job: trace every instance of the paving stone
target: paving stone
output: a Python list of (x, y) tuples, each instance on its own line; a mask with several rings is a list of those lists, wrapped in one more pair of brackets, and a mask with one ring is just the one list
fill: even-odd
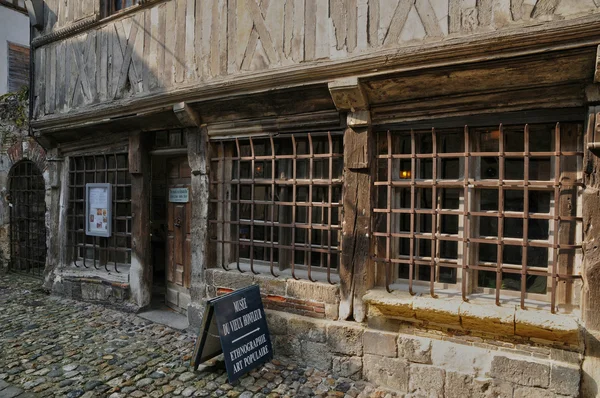
[[(0, 397), (12, 397), (23, 393), (26, 386), (32, 394), (51, 397), (85, 398), (98, 396), (116, 398), (147, 396), (154, 398), (179, 396), (196, 397), (262, 398), (324, 396), (354, 398), (366, 391), (378, 392), (367, 383), (342, 377), (336, 378), (325, 372), (300, 366), (291, 360), (279, 358), (254, 370), (234, 384), (229, 384), (222, 359), (213, 361), (211, 366), (193, 372), (189, 364), (197, 336), (190, 332), (182, 332), (144, 320), (131, 313), (125, 313), (97, 305), (44, 295), (39, 289), (39, 281), (19, 278), (15, 275), (0, 275), (0, 286), (19, 286), (0, 289), (0, 300), (6, 308), (0, 315), (2, 338), (0, 342)], [(361, 351), (357, 343), (362, 341), (361, 330), (354, 328), (344, 329), (343, 335), (353, 337), (346, 343), (335, 342), (337, 335), (326, 339), (325, 328), (306, 332), (311, 336), (309, 348), (320, 363), (331, 363), (332, 357), (323, 353), (327, 345), (334, 345), (341, 354), (333, 359), (339, 368), (347, 370), (348, 376), (359, 374), (361, 369), (361, 358), (344, 355), (360, 355)], [(40, 310), (26, 304), (33, 301), (43, 303), (43, 316), (38, 315)], [(26, 303), (23, 299), (23, 289), (29, 290)], [(347, 358), (343, 364), (341, 358)]]

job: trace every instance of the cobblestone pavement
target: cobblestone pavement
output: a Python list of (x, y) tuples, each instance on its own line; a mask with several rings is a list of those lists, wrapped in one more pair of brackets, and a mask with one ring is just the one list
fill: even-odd
[(299, 366), (286, 359), (275, 360), (256, 370), (232, 385), (227, 383), (223, 362), (218, 360), (211, 366), (192, 371), (189, 362), (195, 340), (195, 334), (182, 332), (140, 318), (133, 314), (124, 313), (101, 306), (48, 296), (41, 291), (39, 281), (21, 276), (0, 276), (0, 398), (25, 397), (157, 397), (183, 396), (188, 397), (306, 397), (310, 396), (333, 397), (392, 397), (396, 394), (377, 389), (364, 382), (334, 377), (323, 372)]

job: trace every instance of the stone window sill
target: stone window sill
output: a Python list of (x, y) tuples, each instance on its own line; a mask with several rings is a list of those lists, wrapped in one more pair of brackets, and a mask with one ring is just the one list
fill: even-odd
[(451, 329), (508, 337), (514, 336), (524, 338), (530, 338), (549, 343), (563, 343), (575, 346), (580, 345), (580, 326), (578, 316), (571, 314), (553, 314), (548, 310), (530, 309), (522, 310), (518, 305), (508, 304), (497, 306), (491, 300), (475, 299), (465, 302), (459, 297), (453, 297), (433, 298), (429, 296), (419, 295), (412, 296), (407, 292), (400, 292), (396, 291), (389, 293), (384, 289), (372, 289), (362, 298), (368, 306), (369, 317), (381, 317), (397, 319), (409, 322), (431, 324)]

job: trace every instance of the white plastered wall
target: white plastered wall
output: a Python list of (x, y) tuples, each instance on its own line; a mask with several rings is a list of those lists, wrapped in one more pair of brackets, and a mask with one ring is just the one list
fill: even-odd
[(8, 90), (8, 44), (9, 42), (29, 47), (29, 35), (30, 29), (28, 17), (24, 14), (4, 6), (0, 5), (0, 95), (5, 94)]

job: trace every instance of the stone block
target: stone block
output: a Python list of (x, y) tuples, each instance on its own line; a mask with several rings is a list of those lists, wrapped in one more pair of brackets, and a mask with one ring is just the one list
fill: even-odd
[(560, 362), (564, 362), (575, 365), (580, 366), (582, 362), (583, 358), (581, 354), (577, 352), (568, 351), (560, 349), (552, 348), (550, 350), (550, 359)]
[(236, 270), (227, 271), (214, 269), (212, 274), (213, 286), (232, 289), (238, 289), (252, 285), (254, 282), (254, 276), (250, 273), (245, 273), (243, 274)]
[(478, 369), (479, 374), (484, 374), (490, 370), (491, 366), (491, 362), (493, 355), (496, 351), (453, 341), (444, 341), (435, 339), (431, 341), (431, 363), (436, 366), (444, 369), (466, 373), (472, 373), (474, 369)]
[(271, 339), (275, 356), (284, 356), (296, 359), (302, 362), (302, 348), (301, 343), (298, 339), (292, 338), (289, 336), (275, 335), (271, 335)]
[(445, 374), (444, 370), (433, 366), (417, 364), (410, 364), (409, 388), (409, 392), (418, 396), (421, 395), (428, 397), (433, 397), (444, 398)]
[(369, 317), (380, 317), (378, 316), (400, 319), (405, 319), (414, 321), (415, 316), (415, 312), (413, 309), (413, 303), (414, 297), (407, 292), (394, 292), (391, 294), (384, 289), (371, 289), (363, 298), (363, 302), (367, 304)]
[(286, 282), (286, 296), (289, 297), (307, 300), (322, 302), (329, 304), (337, 304), (339, 301), (339, 286), (318, 282), (313, 282), (301, 280), (287, 279)]
[(362, 377), (363, 363), (361, 357), (333, 356), (332, 361), (332, 372), (337, 376), (350, 378), (354, 380), (360, 380)]
[(514, 306), (506, 306), (502, 307), (486, 303), (481, 304), (474, 302), (465, 302), (460, 305), (459, 313), (463, 328), (467, 330), (474, 330), (489, 333), (495, 335), (514, 335), (514, 324), (515, 310)]
[(330, 304), (326, 303), (325, 306), (325, 318), (333, 320), (337, 320), (339, 316), (339, 306), (337, 303), (333, 304)]
[(461, 328), (459, 309), (462, 301), (458, 299), (438, 299), (430, 297), (415, 297), (413, 303), (413, 309), (415, 312), (415, 317), (419, 320), (426, 321), (435, 324), (457, 328)]
[(472, 393), (472, 389), (473, 379), (471, 375), (463, 373), (450, 371), (446, 373), (444, 390), (446, 398), (458, 398), (471, 397)]
[(385, 332), (374, 330), (366, 330), (363, 335), (363, 348), (365, 353), (383, 356), (397, 357), (397, 334), (393, 333)]
[(557, 396), (553, 392), (545, 389), (540, 388), (526, 387), (515, 387), (513, 398), (554, 398)]
[(272, 276), (262, 275), (255, 275), (254, 278), (255, 282), (259, 284), (261, 293), (271, 295), (285, 296), (286, 292), (286, 281), (281, 278), (276, 278)]
[(363, 352), (363, 339), (362, 339), (364, 330), (363, 328), (354, 324), (343, 322), (336, 322), (327, 325), (327, 342), (328, 346), (333, 352), (347, 355), (362, 356)]
[(517, 359), (510, 358), (503, 356), (497, 356), (493, 358), (490, 373), (492, 377), (518, 384), (525, 386), (540, 387), (546, 388), (549, 386), (550, 372), (550, 366), (547, 364)]
[(409, 366), (407, 362), (402, 359), (378, 356), (369, 354), (365, 354), (363, 358), (363, 375), (366, 380), (381, 386), (399, 391), (404, 393), (408, 392), (409, 378)]
[(320, 343), (326, 343), (326, 327), (325, 322), (302, 317), (295, 316), (288, 319), (288, 329), (293, 332), (293, 335), (301, 341), (310, 341)]
[(579, 344), (581, 335), (579, 325), (576, 319), (571, 316), (562, 314), (552, 314), (547, 311), (523, 310), (519, 308), (515, 314), (515, 334), (521, 336), (531, 338), (536, 338), (553, 341), (557, 341), (575, 345)]
[(95, 283), (85, 283), (81, 282), (81, 295), (83, 300), (90, 301), (103, 301), (107, 300), (107, 297), (105, 289), (103, 285)]
[(425, 364), (432, 364), (431, 356), (432, 340), (427, 338), (408, 336), (400, 336), (398, 339), (398, 357), (405, 359), (408, 361)]
[(569, 366), (562, 366), (553, 364), (551, 368), (550, 383), (550, 389), (559, 394), (571, 396), (576, 396), (579, 394), (581, 377), (581, 373), (579, 367)]
[(331, 352), (327, 348), (326, 344), (309, 341), (302, 341), (301, 344), (302, 350), (301, 355), (306, 364), (309, 364), (314, 367), (321, 370), (330, 370), (332, 365), (332, 356)]
[(270, 310), (266, 310), (265, 312), (268, 326), (269, 330), (272, 335), (288, 335), (288, 317), (280, 312)]
[(513, 398), (513, 393), (514, 389), (511, 383), (489, 378), (473, 378), (472, 394), (471, 398)]

